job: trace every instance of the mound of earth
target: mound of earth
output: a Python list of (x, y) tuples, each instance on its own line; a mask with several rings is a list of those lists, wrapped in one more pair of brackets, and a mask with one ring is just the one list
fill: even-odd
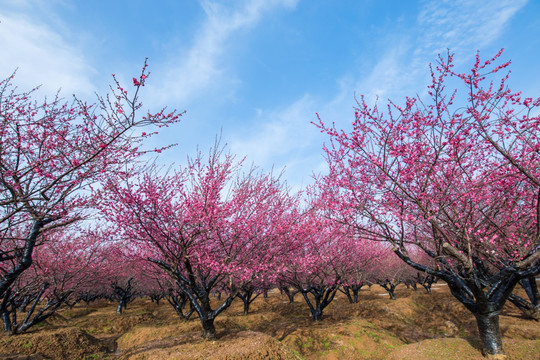
[(359, 319), (359, 320), (349, 322), (337, 323), (330, 325), (324, 324), (321, 326), (317, 324), (308, 328), (297, 329), (285, 336), (283, 343), (307, 359), (324, 359), (328, 360), (347, 359), (383, 359), (388, 353), (403, 343), (389, 332), (382, 329), (378, 328), (368, 321)]
[(120, 359), (130, 360), (145, 359), (150, 360), (154, 359), (158, 360), (169, 359), (183, 359), (204, 360), (208, 359), (217, 360), (258, 360), (273, 359), (277, 360), (300, 359), (297, 355), (280, 342), (268, 335), (259, 332), (249, 331), (241, 331), (227, 334), (214, 341), (207, 341), (200, 339), (191, 338), (190, 341), (179, 344), (175, 344), (160, 342), (153, 342), (146, 344), (144, 348), (133, 349), (127, 353), (120, 356)]
[(81, 359), (86, 356), (90, 356), (93, 354), (102, 354), (109, 350), (106, 344), (76, 327), (70, 327), (52, 331), (24, 334), (13, 336), (4, 336), (0, 337), (0, 359)]
[[(457, 338), (442, 338), (438, 339), (429, 339), (403, 346), (389, 354), (386, 360), (399, 360), (404, 359), (427, 360), (435, 359), (462, 360), (485, 360), (478, 348), (478, 344), (473, 344), (465, 339)], [(503, 345), (507, 354), (506, 360), (536, 360), (540, 351), (540, 342), (531, 340), (524, 340), (506, 339)]]

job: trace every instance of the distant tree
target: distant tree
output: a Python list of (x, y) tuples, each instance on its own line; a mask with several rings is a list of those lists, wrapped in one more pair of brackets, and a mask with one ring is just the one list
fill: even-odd
[(24, 332), (48, 318), (64, 305), (73, 305), (77, 300), (79, 295), (102, 281), (106, 255), (106, 247), (102, 246), (90, 232), (84, 231), (67, 231), (63, 228), (50, 231), (44, 235), (44, 241), (34, 256), (32, 266), (18, 278), (8, 289), (4, 295), (0, 305), (0, 313), (5, 331), (11, 334), (18, 334)]
[(350, 229), (351, 235), (354, 239), (347, 248), (346, 255), (341, 264), (342, 268), (338, 271), (341, 273), (341, 286), (340, 290), (346, 295), (350, 303), (358, 303), (360, 290), (365, 286), (370, 286), (375, 283), (382, 273), (386, 273), (385, 265), (383, 259), (387, 258), (388, 249), (378, 243), (370, 242), (358, 237), (354, 233), (354, 229)]
[[(126, 183), (112, 182), (106, 187), (111, 200), (103, 205), (103, 209), (115, 222), (123, 237), (135, 243), (148, 254), (148, 258), (167, 272), (198, 315), (203, 329), (202, 337), (214, 339), (216, 332), (213, 320), (230, 305), (241, 287), (247, 286), (256, 279), (259, 274), (275, 270), (276, 253), (284, 251), (282, 238), (286, 235), (290, 201), (278, 179), (252, 170), (242, 174), (240, 163), (236, 163), (233, 156), (225, 153), (217, 144), (206, 160), (201, 153), (191, 160), (186, 168), (165, 176), (152, 172), (144, 173)], [(225, 299), (214, 310), (210, 302), (210, 293), (227, 289)]]
[(354, 239), (348, 231), (350, 227), (340, 224), (325, 216), (325, 211), (315, 194), (308, 202), (307, 208), (296, 223), (290, 235), (291, 249), (287, 254), (284, 261), (286, 265), (280, 275), (282, 284), (290, 285), (303, 295), (304, 299), (310, 310), (313, 320), (318, 321), (323, 320), (323, 311), (333, 300), (341, 284), (342, 278), (348, 270), (344, 265), (356, 260), (348, 250), (355, 247)]
[(374, 282), (386, 290), (391, 300), (396, 300), (395, 291), (398, 285), (415, 280), (412, 275), (413, 273), (407, 265), (394, 255), (390, 249), (385, 249), (380, 251), (378, 260), (374, 266), (373, 276)]

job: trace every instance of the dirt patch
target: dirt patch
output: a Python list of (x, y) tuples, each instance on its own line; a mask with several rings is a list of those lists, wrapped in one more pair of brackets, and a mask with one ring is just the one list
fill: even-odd
[(222, 360), (257, 360), (274, 359), (278, 360), (283, 359), (302, 359), (283, 344), (275, 339), (263, 333), (250, 331), (241, 331), (227, 334), (214, 341), (208, 341), (190, 338), (189, 341), (184, 341), (180, 344), (173, 344), (169, 342), (157, 341), (148, 343), (141, 349), (134, 349), (125, 354), (121, 355), (119, 359), (131, 360), (146, 359), (150, 360), (155, 359), (159, 360), (168, 359), (186, 359), (201, 360), (205, 359)]
[[(413, 359), (418, 360), (445, 359), (480, 360), (485, 359), (477, 348), (467, 340), (458, 338), (448, 338), (444, 339), (436, 339), (424, 340), (420, 342), (404, 346), (390, 354), (386, 359), (391, 360)], [(504, 343), (505, 350), (508, 355), (506, 360), (536, 360), (540, 351), (540, 344), (538, 341), (524, 340), (506, 340)]]
[(463, 305), (458, 302), (446, 292), (434, 291), (431, 295), (419, 290), (415, 291), (410, 291), (408, 295), (404, 293), (404, 289), (400, 289), (401, 298), (391, 300), (387, 298), (381, 299), (375, 299), (368, 297), (358, 304), (360, 316), (370, 320), (379, 327), (391, 332), (405, 343), (414, 343), (422, 340), (458, 336), (467, 336), (476, 332), (476, 324), (474, 318)]
[[(107, 343), (99, 340), (78, 328), (70, 327), (53, 331), (23, 334), (15, 336), (4, 336), (0, 338), (0, 359), (17, 358), (12, 354), (27, 355), (33, 355), (32, 359), (83, 359), (85, 356), (89, 358), (101, 358), (101, 354), (108, 352), (110, 350)], [(93, 354), (98, 354), (96, 357), (92, 357)], [(26, 357), (19, 357), (22, 359)]]
[[(121, 315), (115, 313), (115, 305), (107, 302), (89, 306), (78, 304), (72, 309), (64, 309), (28, 334), (9, 337), (0, 335), (0, 359), (160, 359), (326, 359), (433, 359), (482, 359), (474, 317), (449, 292), (447, 286), (437, 286), (430, 295), (421, 289), (414, 291), (401, 285), (396, 290), (397, 300), (391, 300), (386, 296), (381, 296), (385, 291), (376, 286), (361, 290), (359, 303), (351, 305), (342, 293), (325, 309), (323, 321), (314, 322), (307, 306), (300, 296), (291, 305), (285, 295), (272, 291), (268, 298), (259, 297), (252, 305), (249, 315), (243, 315), (242, 301), (237, 301), (216, 319), (217, 341), (205, 341), (200, 338), (200, 322), (195, 315), (188, 321), (181, 320), (168, 303), (155, 304), (139, 298)], [(509, 303), (501, 314), (500, 322), (504, 346), (509, 359), (535, 359), (540, 350), (540, 322), (524, 319), (520, 311)], [(218, 305), (217, 299), (213, 297), (213, 307)]]
[(322, 324), (317, 324), (311, 327), (297, 330), (286, 336), (283, 342), (302, 356), (307, 359), (383, 359), (388, 352), (402, 345), (402, 342), (390, 333), (382, 329), (378, 328), (373, 324), (366, 320), (358, 320), (349, 322), (336, 323), (330, 326)]
[(199, 338), (200, 326), (197, 321), (190, 321), (188, 322), (179, 322), (174, 324), (164, 325), (147, 324), (134, 327), (117, 339), (118, 349), (120, 351), (126, 351), (133, 348), (137, 348), (156, 341), (167, 342), (180, 342), (183, 337), (187, 340), (193, 338)]

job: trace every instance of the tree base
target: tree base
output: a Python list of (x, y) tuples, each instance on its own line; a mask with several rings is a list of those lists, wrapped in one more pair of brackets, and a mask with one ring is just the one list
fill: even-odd
[(507, 359), (507, 355), (503, 354), (487, 354), (483, 353), (483, 354), (486, 359), (495, 360), (505, 360)]

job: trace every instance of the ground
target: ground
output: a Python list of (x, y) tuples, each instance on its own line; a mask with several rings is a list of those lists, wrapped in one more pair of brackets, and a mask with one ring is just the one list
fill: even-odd
[[(474, 317), (452, 297), (445, 285), (435, 284), (433, 293), (429, 295), (420, 287), (416, 292), (400, 284), (396, 292), (397, 300), (390, 300), (382, 288), (375, 286), (362, 290), (358, 304), (349, 304), (344, 295), (339, 295), (325, 311), (325, 318), (319, 322), (312, 322), (307, 306), (299, 294), (291, 305), (277, 290), (271, 291), (268, 298), (258, 297), (252, 305), (251, 313), (245, 317), (240, 299), (216, 320), (218, 338), (212, 342), (200, 339), (200, 324), (196, 316), (188, 321), (180, 320), (166, 300), (158, 305), (147, 300), (138, 299), (121, 315), (115, 314), (115, 304), (104, 302), (89, 305), (79, 304), (72, 309), (64, 309), (45, 323), (32, 329), (29, 333), (15, 336), (0, 335), (0, 359), (179, 359), (408, 359), (482, 359)], [(540, 323), (522, 318), (521, 314), (512, 304), (507, 304), (500, 321), (505, 349), (509, 359), (537, 359), (540, 352)]]

